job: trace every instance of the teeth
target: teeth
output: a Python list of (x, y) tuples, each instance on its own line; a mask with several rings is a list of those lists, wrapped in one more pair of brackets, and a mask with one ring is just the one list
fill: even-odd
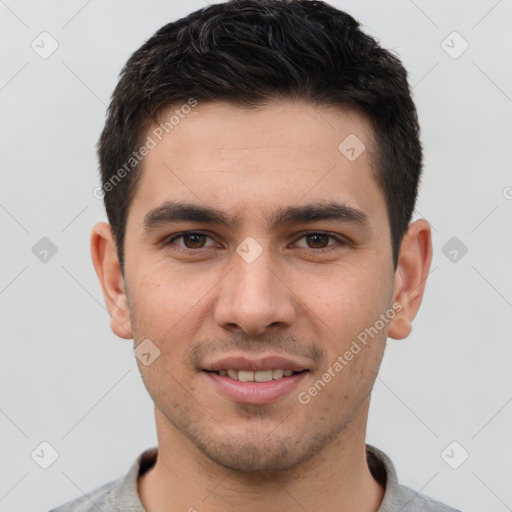
[(267, 382), (285, 377), (288, 377), (294, 374), (295, 372), (291, 370), (275, 369), (271, 370), (255, 371), (257, 372), (244, 370), (227, 369), (227, 370), (218, 370), (219, 375), (224, 376), (228, 376), (233, 379), (243, 382)]
[(257, 382), (267, 382), (272, 380), (273, 378), (273, 370), (268, 370), (264, 371), (259, 371), (255, 372), (255, 375), (254, 380)]
[(282, 378), (284, 374), (284, 370), (280, 369), (274, 369), (272, 372), (272, 377), (273, 379), (277, 379)]
[(251, 371), (247, 371), (239, 370), (238, 373), (238, 380), (242, 382), (247, 382), (254, 381), (255, 379), (255, 372)]

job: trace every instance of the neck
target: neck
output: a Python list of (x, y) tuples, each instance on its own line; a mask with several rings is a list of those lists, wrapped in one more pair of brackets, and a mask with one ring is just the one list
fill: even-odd
[(169, 512), (182, 511), (217, 512), (236, 509), (246, 512), (259, 512), (264, 507), (269, 512), (315, 510), (353, 512), (377, 512), (384, 494), (384, 489), (371, 475), (366, 459), (365, 434), (369, 400), (348, 426), (323, 450), (301, 464), (289, 470), (275, 473), (241, 473), (223, 467), (210, 460), (179, 432), (172, 427), (156, 407), (155, 412), (158, 437), (158, 457), (155, 466), (138, 480), (138, 490), (141, 501), (147, 512)]

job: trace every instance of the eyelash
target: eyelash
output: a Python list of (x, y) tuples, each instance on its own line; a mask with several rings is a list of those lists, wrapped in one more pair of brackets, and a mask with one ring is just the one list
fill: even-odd
[[(325, 236), (338, 242), (338, 246), (343, 246), (348, 244), (348, 242), (327, 232), (315, 231), (308, 231), (310, 232), (305, 232), (296, 240), (299, 240), (310, 235), (320, 235)], [(172, 245), (174, 241), (189, 235), (202, 235), (212, 239), (207, 233), (196, 231), (187, 231), (174, 235), (165, 241), (164, 246)], [(325, 253), (336, 249), (336, 243), (323, 248), (306, 248), (302, 247), (298, 249), (320, 253)], [(176, 245), (174, 249), (179, 252), (192, 253), (197, 253), (202, 249), (208, 249), (208, 247), (202, 247), (195, 249), (193, 249)]]

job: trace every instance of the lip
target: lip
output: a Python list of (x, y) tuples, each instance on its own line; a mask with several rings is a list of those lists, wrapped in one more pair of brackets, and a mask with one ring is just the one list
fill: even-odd
[[(237, 403), (244, 404), (264, 404), (274, 402), (283, 398), (296, 388), (310, 372), (308, 371), (303, 371), (290, 376), (262, 383), (254, 382), (242, 382), (227, 376), (221, 376), (215, 373), (206, 371), (200, 372), (204, 375), (219, 393)], [(293, 369), (280, 366), (274, 366), (274, 368)], [(246, 369), (244, 368), (235, 368), (238, 369)]]
[(309, 370), (306, 364), (287, 358), (280, 356), (268, 356), (250, 359), (246, 356), (227, 356), (214, 362), (205, 365), (202, 369), (209, 371), (215, 371), (231, 369), (251, 371), (261, 371), (275, 369), (291, 370), (295, 372), (300, 372), (304, 370)]

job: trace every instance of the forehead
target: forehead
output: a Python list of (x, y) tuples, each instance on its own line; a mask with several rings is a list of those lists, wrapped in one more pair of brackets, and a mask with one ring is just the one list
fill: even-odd
[(147, 134), (154, 146), (144, 158), (142, 172), (130, 210), (135, 209), (141, 215), (165, 202), (176, 200), (205, 204), (230, 212), (239, 219), (257, 211), (269, 211), (277, 205), (282, 206), (303, 202), (336, 201), (364, 211), (376, 207), (385, 209), (384, 199), (374, 177), (370, 148), (373, 147), (372, 130), (364, 116), (355, 111), (296, 102), (277, 101), (261, 107), (249, 109), (222, 102), (199, 103), (179, 116), (175, 114), (179, 106), (161, 113), (161, 125), (152, 125)]

